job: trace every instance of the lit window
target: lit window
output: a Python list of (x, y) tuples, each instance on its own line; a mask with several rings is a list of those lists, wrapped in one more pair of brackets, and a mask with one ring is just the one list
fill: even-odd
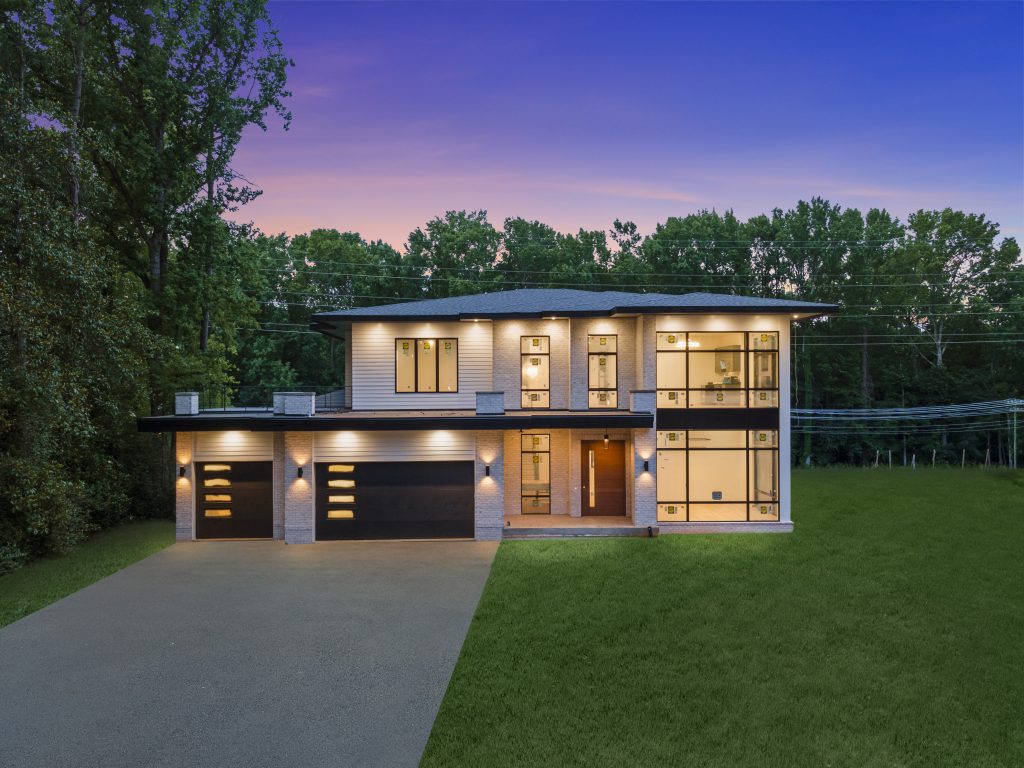
[(550, 447), (550, 434), (526, 434), (521, 436), (521, 513), (526, 514), (549, 514), (551, 510)]
[(550, 408), (550, 338), (546, 336), (523, 336), (521, 340), (521, 408)]
[(779, 333), (774, 331), (742, 332), (679, 332), (656, 332), (656, 383), (658, 408), (741, 408), (779, 408)]
[(423, 393), (458, 392), (458, 340), (453, 338), (427, 339), (400, 338), (395, 340), (396, 359), (395, 368), (395, 393), (416, 392)]
[(658, 431), (657, 436), (657, 513), (660, 522), (682, 522), (777, 521), (779, 517), (779, 469), (778, 432), (774, 430), (692, 430), (688, 431)]
[(590, 408), (617, 408), (617, 335), (588, 335), (588, 404)]

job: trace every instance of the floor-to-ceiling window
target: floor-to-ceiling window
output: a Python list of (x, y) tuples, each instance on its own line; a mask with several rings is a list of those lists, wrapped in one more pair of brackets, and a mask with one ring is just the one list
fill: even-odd
[(551, 507), (550, 434), (523, 434), (521, 438), (521, 513), (526, 514), (550, 514)]
[(657, 332), (656, 337), (656, 383), (658, 408), (778, 407), (778, 362), (779, 334), (773, 331), (757, 332)]
[(662, 522), (778, 521), (779, 475), (778, 432), (774, 430), (700, 430), (666, 431), (659, 430), (657, 434), (657, 477), (658, 519)]

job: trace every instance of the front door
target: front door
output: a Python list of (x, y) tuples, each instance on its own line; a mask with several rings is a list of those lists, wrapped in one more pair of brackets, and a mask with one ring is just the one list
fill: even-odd
[(620, 440), (582, 441), (582, 515), (624, 516), (626, 512), (625, 503), (625, 442)]

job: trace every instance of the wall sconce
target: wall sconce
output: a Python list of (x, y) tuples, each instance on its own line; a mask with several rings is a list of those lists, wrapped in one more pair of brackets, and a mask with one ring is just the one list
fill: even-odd
[(485, 475), (486, 477), (490, 477), (491, 473), (491, 468), (489, 464), (485, 465)]
[(608, 450), (609, 444), (609, 436), (606, 432), (603, 437), (604, 449)]
[(303, 467), (299, 466), (296, 471), (296, 476), (299, 480), (303, 477)]
[(178, 477), (181, 478), (185, 478), (186, 476), (186, 466), (182, 465), (179, 468)]
[(649, 472), (649, 460), (645, 459), (643, 462), (643, 471), (645, 472)]

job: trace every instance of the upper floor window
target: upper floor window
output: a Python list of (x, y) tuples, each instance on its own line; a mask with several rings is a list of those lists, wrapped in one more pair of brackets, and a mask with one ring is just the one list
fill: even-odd
[(588, 335), (588, 404), (590, 408), (617, 408), (617, 335)]
[(658, 332), (656, 343), (656, 370), (657, 408), (753, 407), (779, 407), (778, 358), (779, 338), (777, 332)]
[(550, 408), (550, 336), (522, 336), (521, 341), (521, 408)]
[(458, 340), (453, 338), (430, 339), (416, 338), (400, 338), (395, 341), (396, 358), (395, 371), (395, 389), (396, 393), (411, 392), (429, 393), (440, 392), (458, 392)]

